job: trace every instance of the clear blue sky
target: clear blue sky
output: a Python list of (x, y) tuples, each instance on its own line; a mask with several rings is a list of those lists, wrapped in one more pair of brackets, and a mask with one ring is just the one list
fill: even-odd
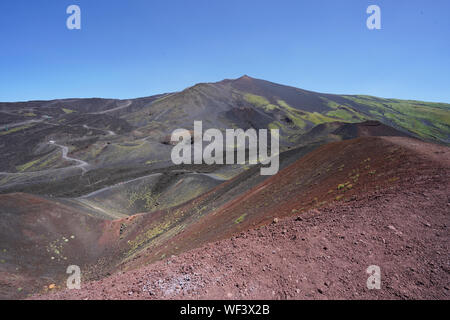
[[(0, 101), (15, 101), (77, 97), (133, 98), (180, 90), (199, 82), (209, 82), (238, 77), (244, 74), (284, 84), (321, 92), (357, 94), (368, 94), (376, 96), (450, 102), (450, 1), (446, 0), (327, 0), (292, 1), (238, 0), (168, 0), (160, 1), (138, 0), (1, 0), (0, 5)], [(366, 27), (366, 8), (371, 4), (380, 5), (382, 15), (382, 30), (369, 31)], [(72, 4), (80, 5), (82, 12), (82, 29), (74, 31), (66, 29), (66, 8)]]

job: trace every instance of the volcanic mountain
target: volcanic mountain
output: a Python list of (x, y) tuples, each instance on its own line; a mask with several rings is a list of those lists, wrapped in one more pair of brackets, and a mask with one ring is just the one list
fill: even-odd
[[(102, 279), (119, 271), (136, 270), (176, 255), (184, 256), (193, 250), (241, 234), (253, 238), (255, 228), (264, 228), (275, 219), (308, 216), (329, 210), (351, 211), (358, 214), (357, 229), (368, 219), (362, 207), (351, 205), (369, 197), (377, 209), (388, 194), (396, 196), (405, 192), (409, 183), (412, 187), (411, 199), (416, 200), (425, 189), (424, 180), (437, 188), (427, 191), (435, 201), (429, 216), (413, 213), (442, 231), (448, 221), (445, 198), (448, 188), (448, 145), (450, 141), (450, 104), (379, 98), (366, 96), (322, 94), (244, 76), (238, 79), (198, 84), (182, 91), (129, 100), (99, 99), (71, 99), (6, 103), (0, 103), (0, 296), (6, 298), (21, 297), (41, 291), (50, 285), (63, 286), (66, 277), (65, 268), (73, 263), (82, 267), (84, 281)], [(174, 165), (169, 158), (173, 145), (167, 143), (167, 137), (177, 128), (191, 129), (196, 120), (202, 120), (204, 128), (280, 129), (280, 172), (273, 177), (260, 176), (260, 165)], [(402, 222), (388, 210), (382, 217), (396, 220), (396, 229), (402, 229)], [(448, 232), (436, 239), (436, 250), (447, 252), (442, 246)], [(326, 226), (344, 232), (348, 225), (335, 224)], [(416, 240), (425, 245), (424, 239), (409, 238), (403, 240), (410, 246)], [(371, 236), (390, 238), (388, 229)], [(307, 223), (300, 226), (307, 233), (316, 225)], [(413, 225), (409, 231), (420, 234), (425, 231)], [(265, 241), (272, 229), (261, 229)], [(402, 215), (406, 207), (397, 204)], [(402, 252), (399, 259), (408, 259)], [(435, 266), (443, 261), (434, 259)]]

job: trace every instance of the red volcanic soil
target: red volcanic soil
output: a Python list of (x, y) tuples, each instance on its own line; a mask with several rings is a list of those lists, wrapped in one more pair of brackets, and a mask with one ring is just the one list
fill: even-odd
[[(450, 299), (449, 227), (450, 223), (450, 153), (447, 147), (424, 143), (413, 139), (395, 137), (391, 138), (363, 138), (331, 144), (319, 148), (254, 189), (202, 219), (172, 241), (188, 242), (201, 230), (204, 244), (200, 247), (131, 271), (119, 272), (101, 280), (83, 283), (81, 290), (59, 291), (33, 298), (40, 299), (329, 299)], [(368, 290), (366, 284), (369, 275), (365, 272), (371, 264), (381, 267), (381, 290)], [(244, 211), (246, 215), (233, 236), (229, 222), (241, 216)], [(263, 203), (268, 197), (272, 204), (253, 210), (249, 204)], [(269, 225), (261, 225), (270, 218), (274, 221)], [(210, 228), (215, 230), (216, 236), (209, 232)], [(333, 186), (332, 192), (326, 192)]]
[(29, 294), (36, 292), (36, 288), (41, 289), (56, 282), (62, 276), (65, 280), (67, 266), (73, 264), (81, 266), (95, 262), (100, 255), (105, 251), (108, 242), (100, 241), (108, 236), (108, 231), (111, 224), (107, 221), (101, 220), (69, 207), (46, 198), (22, 193), (0, 195), (0, 299), (11, 299), (22, 298)]
[(411, 136), (392, 127), (385, 125), (379, 121), (375, 121), (371, 120), (360, 123), (341, 123), (340, 127), (332, 133), (341, 136), (345, 139), (351, 139), (355, 137), (394, 136), (399, 137), (411, 137)]
[[(174, 213), (168, 212), (161, 212), (145, 215), (136, 228), (130, 226), (124, 237), (124, 242), (134, 241), (136, 235), (145, 233), (155, 227), (155, 222), (163, 219), (172, 220), (176, 212), (190, 212), (184, 214), (189, 222), (182, 225), (175, 223), (170, 233), (163, 233), (146, 246), (141, 247), (136, 254), (128, 259), (121, 269), (134, 269), (173, 255), (177, 255), (208, 243), (228, 238), (239, 232), (269, 224), (276, 217), (280, 218), (302, 213), (312, 209), (318, 209), (331, 205), (353, 201), (371, 192), (388, 190), (399, 185), (408, 186), (413, 185), (424, 176), (437, 176), (447, 172), (449, 151), (447, 147), (424, 143), (414, 139), (391, 137), (364, 137), (356, 139), (323, 145), (257, 186), (247, 191), (231, 197), (222, 191), (235, 181), (221, 185), (211, 192), (185, 205)], [(211, 197), (215, 208), (210, 212), (201, 212), (205, 206), (203, 199), (207, 202)], [(240, 180), (239, 186), (247, 182)], [(439, 157), (438, 161), (433, 160), (434, 156)], [(217, 205), (224, 198), (223, 205)]]

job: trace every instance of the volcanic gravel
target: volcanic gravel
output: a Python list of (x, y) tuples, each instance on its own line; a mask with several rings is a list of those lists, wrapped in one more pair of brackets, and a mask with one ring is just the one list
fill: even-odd
[[(31, 297), (34, 299), (362, 299), (450, 299), (449, 234), (448, 228), (450, 222), (449, 171), (447, 166), (440, 174), (430, 176), (418, 175), (413, 184), (402, 184), (388, 190), (382, 190), (361, 196), (356, 199), (282, 219), (277, 219), (270, 225), (247, 231), (226, 240), (215, 242), (133, 271), (119, 272), (99, 281), (83, 283), (81, 290), (64, 290)], [(372, 264), (381, 268), (381, 289), (368, 289), (366, 284), (369, 275), (366, 271)], [(433, 161), (440, 160), (439, 155), (432, 154)]]

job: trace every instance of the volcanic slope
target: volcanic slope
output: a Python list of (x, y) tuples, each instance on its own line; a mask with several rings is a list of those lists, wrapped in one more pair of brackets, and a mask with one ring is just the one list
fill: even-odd
[[(195, 120), (202, 120), (204, 129), (212, 128), (279, 129), (282, 152), (305, 142), (305, 134), (317, 125), (332, 127), (335, 122), (358, 123), (368, 121), (378, 121), (402, 133), (443, 144), (450, 143), (450, 109), (449, 104), (378, 98), (366, 96), (325, 94), (309, 91), (244, 76), (237, 79), (197, 84), (182, 91), (143, 98), (125, 100), (103, 99), (71, 99), (9, 103), (0, 103), (0, 112), (4, 120), (0, 129), (0, 193), (24, 192), (50, 196), (77, 197), (110, 186), (154, 173), (157, 169), (172, 167), (170, 159), (171, 145), (165, 143), (173, 130), (183, 127), (190, 130)], [(81, 170), (61, 157), (61, 149), (48, 143), (52, 140), (68, 148), (69, 156), (89, 164)], [(324, 132), (326, 137), (314, 137), (314, 141), (327, 142), (341, 140), (341, 135)], [(228, 174), (226, 168), (221, 168), (221, 173), (230, 176), (243, 171), (243, 167)]]
[[(151, 262), (155, 252), (166, 253), (166, 259), (138, 269), (117, 273), (102, 280), (86, 283), (80, 291), (61, 291), (33, 298), (57, 299), (180, 299), (228, 298), (239, 299), (319, 299), (323, 298), (346, 299), (425, 299), (449, 299), (449, 274), (448, 247), (450, 159), (450, 152), (448, 148), (401, 137), (370, 137), (329, 144), (318, 148), (264, 183), (214, 211), (198, 219), (160, 246), (150, 246), (141, 252), (141, 261)], [(382, 273), (382, 290), (368, 290), (366, 268), (371, 265), (379, 265)]]

